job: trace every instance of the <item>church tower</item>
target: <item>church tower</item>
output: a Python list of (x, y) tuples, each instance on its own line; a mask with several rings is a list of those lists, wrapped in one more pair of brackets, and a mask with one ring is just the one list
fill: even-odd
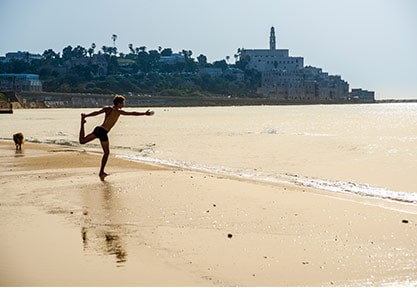
[(270, 34), (270, 50), (275, 50), (276, 48), (276, 43), (275, 32), (274, 27), (271, 27)]

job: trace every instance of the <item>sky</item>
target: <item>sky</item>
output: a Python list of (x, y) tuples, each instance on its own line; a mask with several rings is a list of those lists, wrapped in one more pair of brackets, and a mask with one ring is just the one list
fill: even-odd
[(89, 48), (94, 42), (98, 49), (104, 46), (113, 46), (112, 35), (117, 34), (116, 46), (119, 52), (129, 53), (129, 43), (136, 47), (146, 46), (148, 50), (170, 48), (174, 51), (191, 50), (195, 59), (202, 53), (211, 62), (225, 59), (228, 55), (232, 64), (238, 48), (255, 49), (268, 49), (270, 28), (275, 26), (277, 49), (289, 49), (290, 56), (304, 57), (304, 65), (318, 67), (332, 75), (339, 75), (348, 82), (351, 88), (359, 88), (376, 91), (376, 99), (417, 99), (417, 0), (174, 0), (70, 0), (0, 0), (0, 57), (9, 52), (24, 51), (40, 55), (48, 48), (60, 53), (66, 46)]

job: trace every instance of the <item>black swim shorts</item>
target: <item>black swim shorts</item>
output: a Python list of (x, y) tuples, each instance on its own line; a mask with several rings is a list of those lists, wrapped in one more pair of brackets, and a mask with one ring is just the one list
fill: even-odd
[(107, 142), (109, 141), (108, 136), (108, 131), (106, 131), (103, 127), (99, 126), (98, 126), (94, 129), (93, 133), (96, 137), (100, 139), (101, 142)]

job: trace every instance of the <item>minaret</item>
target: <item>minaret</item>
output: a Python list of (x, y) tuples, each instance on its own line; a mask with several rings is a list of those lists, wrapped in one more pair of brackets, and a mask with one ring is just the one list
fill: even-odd
[(271, 27), (270, 36), (270, 50), (274, 50), (276, 49), (276, 45), (275, 32), (274, 27)]

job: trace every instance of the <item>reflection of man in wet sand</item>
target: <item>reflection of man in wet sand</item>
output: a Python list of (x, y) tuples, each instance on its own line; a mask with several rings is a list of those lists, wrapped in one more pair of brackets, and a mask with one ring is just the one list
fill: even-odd
[[(113, 100), (114, 106), (112, 107), (108, 106), (104, 107), (100, 110), (92, 112), (88, 114), (81, 113), (81, 125), (79, 137), (79, 141), (81, 144), (85, 144), (99, 137), (101, 144), (104, 153), (102, 158), (100, 171), (99, 176), (102, 180), (109, 175), (103, 171), (107, 162), (110, 151), (109, 148), (109, 144), (108, 133), (117, 121), (120, 115), (147, 116), (152, 116), (155, 112), (148, 110), (145, 112), (131, 112), (125, 111), (121, 109), (124, 105), (125, 100), (124, 96), (116, 95)], [(105, 112), (105, 117), (104, 121), (102, 125), (95, 128), (94, 131), (86, 136), (85, 135), (84, 125), (86, 122), (85, 118), (89, 117), (96, 116)]]
[[(85, 251), (92, 248), (92, 251), (100, 250), (99, 256), (103, 254), (115, 256), (116, 266), (121, 268), (128, 261), (128, 255), (127, 246), (125, 241), (130, 232), (129, 227), (123, 224), (126, 222), (124, 213), (119, 213), (123, 208), (122, 203), (116, 192), (117, 190), (111, 183), (103, 181), (103, 185), (96, 185), (93, 189), (88, 188), (82, 196), (84, 209), (81, 235)], [(103, 225), (98, 225), (95, 223), (107, 223)], [(97, 194), (98, 190), (102, 192)]]

